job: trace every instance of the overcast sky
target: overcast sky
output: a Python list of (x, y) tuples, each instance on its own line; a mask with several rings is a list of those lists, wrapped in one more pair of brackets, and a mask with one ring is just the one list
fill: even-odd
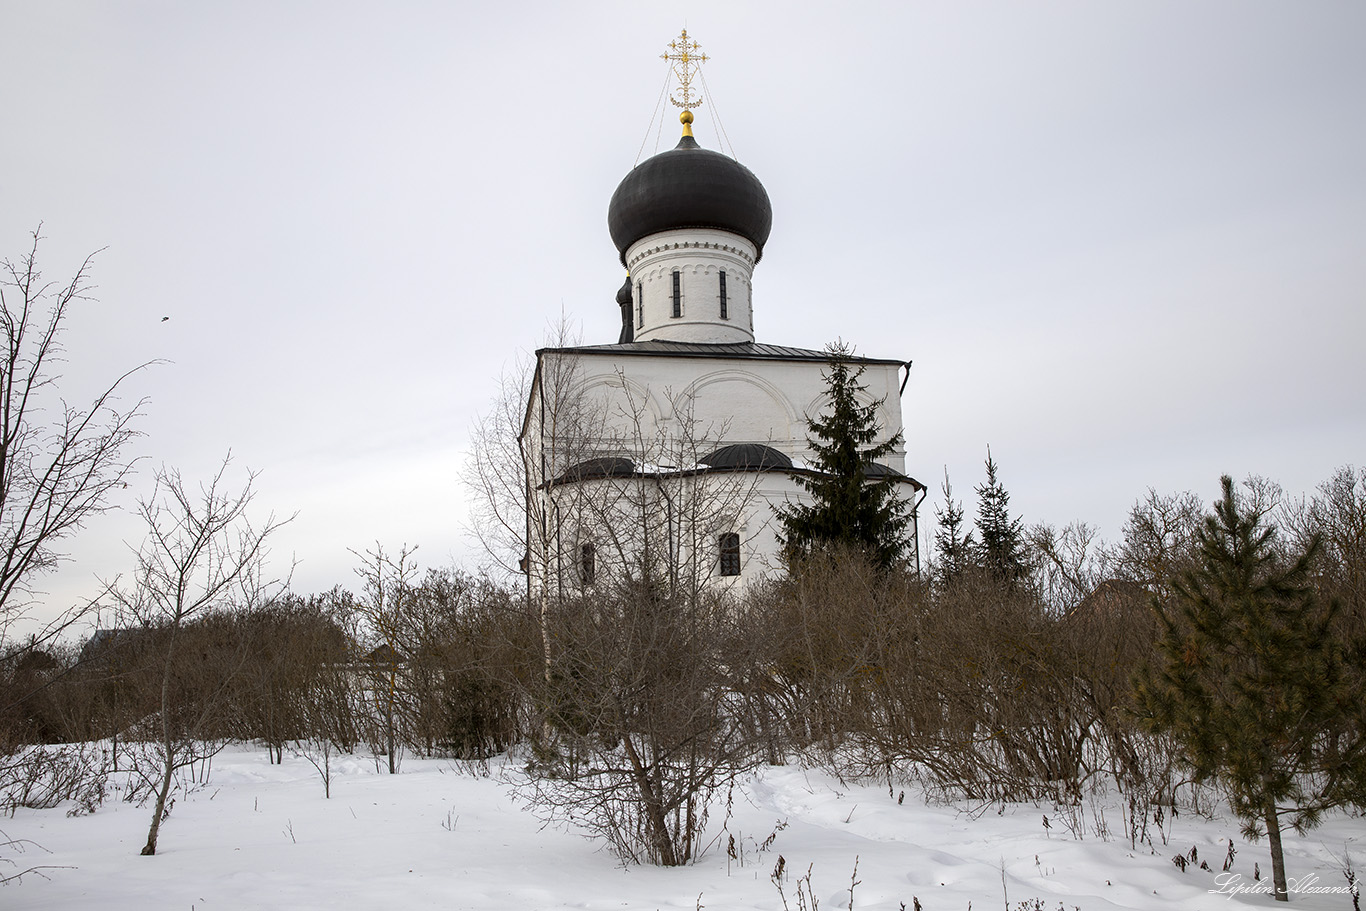
[[(475, 564), (459, 477), (473, 424), (496, 390), (496, 376), (537, 345), (561, 312), (580, 325), (585, 343), (615, 342), (622, 271), (605, 225), (607, 200), (638, 157), (675, 144), (676, 110), (650, 130), (667, 65), (658, 56), (685, 25), (702, 46), (712, 103), (697, 110), (698, 142), (718, 149), (717, 112), (737, 155), (768, 188), (774, 228), (755, 276), (755, 327), (759, 341), (816, 348), (841, 337), (865, 355), (915, 360), (904, 398), (910, 472), (937, 492), (945, 468), (970, 509), (988, 443), (1025, 522), (1087, 520), (1111, 539), (1146, 488), (1216, 495), (1220, 473), (1268, 475), (1298, 494), (1366, 455), (1362, 352), (1366, 310), (1366, 5), (1359, 2), (1157, 2), (619, 3), (0, 2), (0, 256), (18, 258), (40, 220), (47, 277), (66, 278), (93, 249), (98, 300), (71, 313), (64, 393), (74, 402), (129, 366), (163, 359), (128, 382), (125, 399), (149, 398), (137, 451), (147, 458), (123, 505), (131, 506), (161, 463), (202, 479), (230, 449), (238, 466), (260, 471), (258, 507), (299, 518), (277, 537), (276, 558), (298, 558), (294, 587), (303, 593), (354, 584), (352, 548), (417, 544), (422, 565)], [(59, 606), (130, 565), (121, 543), (141, 536), (126, 514), (98, 519), (72, 545), (73, 563), (46, 587)]]

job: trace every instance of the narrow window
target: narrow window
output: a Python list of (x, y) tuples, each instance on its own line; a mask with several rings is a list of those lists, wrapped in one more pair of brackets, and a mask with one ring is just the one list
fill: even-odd
[(673, 302), (672, 309), (672, 318), (681, 318), (681, 281), (680, 272), (675, 270), (672, 274), (672, 298)]
[(582, 585), (592, 585), (595, 581), (595, 549), (593, 543), (583, 543), (580, 550), (580, 576)]
[(643, 329), (643, 285), (639, 281), (636, 285), (637, 310), (638, 314), (637, 323), (637, 328)]
[(720, 574), (724, 576), (740, 576), (740, 543), (738, 533), (724, 533), (719, 536)]
[(720, 310), (720, 319), (728, 319), (728, 307), (727, 294), (726, 273), (723, 269), (719, 274)]

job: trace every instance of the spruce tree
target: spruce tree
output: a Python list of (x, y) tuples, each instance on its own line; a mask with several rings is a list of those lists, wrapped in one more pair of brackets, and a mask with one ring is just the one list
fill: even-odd
[(997, 476), (997, 468), (989, 447), (986, 462), (986, 482), (974, 489), (978, 496), (978, 512), (976, 522), (979, 540), (975, 549), (978, 563), (1007, 582), (1013, 582), (1025, 575), (1027, 569), (1024, 551), (1024, 537), (1022, 520), (1011, 518), (1009, 512), (1009, 495)]
[(949, 585), (960, 576), (971, 560), (971, 555), (975, 546), (971, 531), (964, 533), (965, 516), (961, 501), (955, 503), (946, 468), (942, 490), (944, 505), (942, 509), (936, 509), (935, 514), (938, 526), (935, 534), (936, 566), (936, 576), (941, 585)]
[(859, 381), (864, 368), (853, 361), (850, 348), (836, 343), (827, 349), (830, 356), (825, 377), (830, 404), (818, 417), (807, 420), (815, 474), (795, 478), (811, 496), (811, 504), (792, 504), (778, 511), (785, 555), (790, 563), (798, 562), (816, 550), (843, 544), (861, 551), (874, 564), (886, 570), (900, 560), (909, 545), (906, 535), (911, 520), (906, 501), (897, 494), (895, 476), (870, 474), (869, 467), (892, 452), (901, 441), (900, 432), (879, 444), (878, 402), (861, 404), (858, 396), (867, 388)]
[(1153, 600), (1164, 630), (1159, 645), (1159, 667), (1148, 671), (1138, 685), (1139, 706), (1151, 728), (1174, 735), (1197, 778), (1221, 780), (1247, 837), (1268, 836), (1276, 899), (1288, 901), (1281, 837), (1282, 817), (1298, 831), (1315, 824), (1325, 809), (1346, 804), (1362, 805), (1366, 768), (1366, 746), (1362, 738), (1362, 693), (1354, 692), (1345, 663), (1343, 644), (1331, 631), (1334, 606), (1317, 602), (1309, 571), (1320, 546), (1316, 539), (1293, 559), (1277, 551), (1277, 530), (1256, 507), (1240, 503), (1229, 476), (1222, 477), (1222, 497), (1197, 533), (1198, 559), (1172, 581), (1175, 597), (1169, 605)]

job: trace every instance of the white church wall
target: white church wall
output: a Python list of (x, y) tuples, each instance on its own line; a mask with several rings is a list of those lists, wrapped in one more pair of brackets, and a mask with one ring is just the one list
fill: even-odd
[[(562, 591), (584, 593), (628, 579), (638, 580), (647, 573), (690, 591), (719, 587), (739, 590), (783, 571), (780, 510), (809, 498), (792, 475), (779, 471), (756, 472), (719, 472), (655, 478), (602, 479), (561, 486), (551, 494), (559, 503), (550, 513), (563, 517), (564, 524), (556, 531), (557, 555), (554, 564)], [(724, 575), (721, 558), (721, 536), (734, 532), (739, 538), (739, 575)], [(584, 576), (583, 544), (592, 544), (594, 565), (590, 580)], [(915, 492), (908, 489), (902, 493), (911, 498)]]
[[(606, 352), (561, 355), (546, 351), (543, 358), (574, 358), (574, 363), (545, 371), (551, 375), (576, 377), (573, 394), (581, 400), (569, 411), (591, 416), (578, 418), (571, 429), (598, 428), (590, 439), (547, 441), (531, 427), (526, 438), (555, 451), (553, 472), (561, 472), (573, 461), (612, 456), (630, 458), (638, 469), (667, 472), (695, 468), (699, 457), (727, 443), (748, 442), (770, 445), (802, 464), (809, 461), (806, 415), (819, 413), (826, 404), (824, 362), (749, 358), (647, 356)], [(703, 473), (703, 480), (616, 478), (560, 484), (550, 495), (542, 491), (542, 512), (551, 517), (554, 557), (548, 572), (562, 585), (581, 586), (581, 545), (592, 542), (604, 573), (639, 561), (646, 542), (668, 548), (676, 572), (709, 585), (744, 586), (779, 570), (781, 549), (777, 511), (786, 504), (805, 501), (808, 496), (792, 476), (782, 471)], [(884, 439), (902, 428), (898, 364), (868, 364), (862, 376), (865, 403), (878, 401)], [(740, 536), (741, 572), (736, 578), (719, 575), (719, 535), (730, 531)], [(707, 506), (689, 528), (669, 524), (669, 511), (680, 495)], [(883, 461), (904, 473), (904, 446)]]
[[(763, 568), (772, 566), (771, 556), (754, 549), (773, 545), (751, 532), (765, 530), (769, 515), (766, 496), (760, 491), (765, 475), (747, 472), (680, 472), (624, 478), (589, 479), (556, 484), (536, 491), (546, 514), (552, 517), (550, 558), (544, 567), (533, 567), (536, 585), (544, 577), (562, 593), (586, 593), (615, 585), (647, 579), (668, 583), (674, 591), (693, 592), (718, 585), (737, 585), (759, 577)], [(742, 576), (726, 576), (721, 562), (721, 537), (731, 532), (740, 535)]]
[[(684, 417), (675, 413), (675, 407), (684, 402), (691, 404), (691, 435), (718, 443), (753, 442), (772, 446), (791, 457), (805, 461), (809, 457), (807, 415), (817, 416), (827, 404), (823, 362), (811, 361), (595, 354), (582, 356), (585, 392), (603, 396), (604, 408), (617, 422), (646, 404), (655, 434), (671, 425), (676, 433)], [(885, 438), (903, 429), (899, 395), (899, 367), (895, 364), (868, 364), (861, 379), (867, 388), (862, 398), (867, 405), (879, 401), (878, 414)], [(904, 443), (886, 460), (890, 467), (905, 472)]]

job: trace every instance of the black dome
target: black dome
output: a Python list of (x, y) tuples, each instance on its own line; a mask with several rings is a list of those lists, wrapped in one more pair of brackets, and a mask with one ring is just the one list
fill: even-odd
[(619, 457), (600, 457), (586, 460), (572, 465), (562, 474), (553, 480), (552, 484), (563, 484), (580, 481), (632, 477), (635, 473), (635, 465), (629, 458)]
[(772, 224), (771, 204), (763, 186), (749, 169), (723, 154), (700, 147), (692, 136), (686, 134), (675, 148), (655, 156), (638, 165), (623, 179), (610, 200), (608, 219), (610, 233), (624, 263), (628, 246), (647, 235), (678, 228), (715, 228), (738, 234), (754, 243), (760, 258)]
[(793, 464), (790, 458), (778, 450), (762, 444), (752, 443), (742, 443), (723, 446), (698, 460), (714, 469), (745, 469), (752, 470), (775, 469), (793, 469)]

